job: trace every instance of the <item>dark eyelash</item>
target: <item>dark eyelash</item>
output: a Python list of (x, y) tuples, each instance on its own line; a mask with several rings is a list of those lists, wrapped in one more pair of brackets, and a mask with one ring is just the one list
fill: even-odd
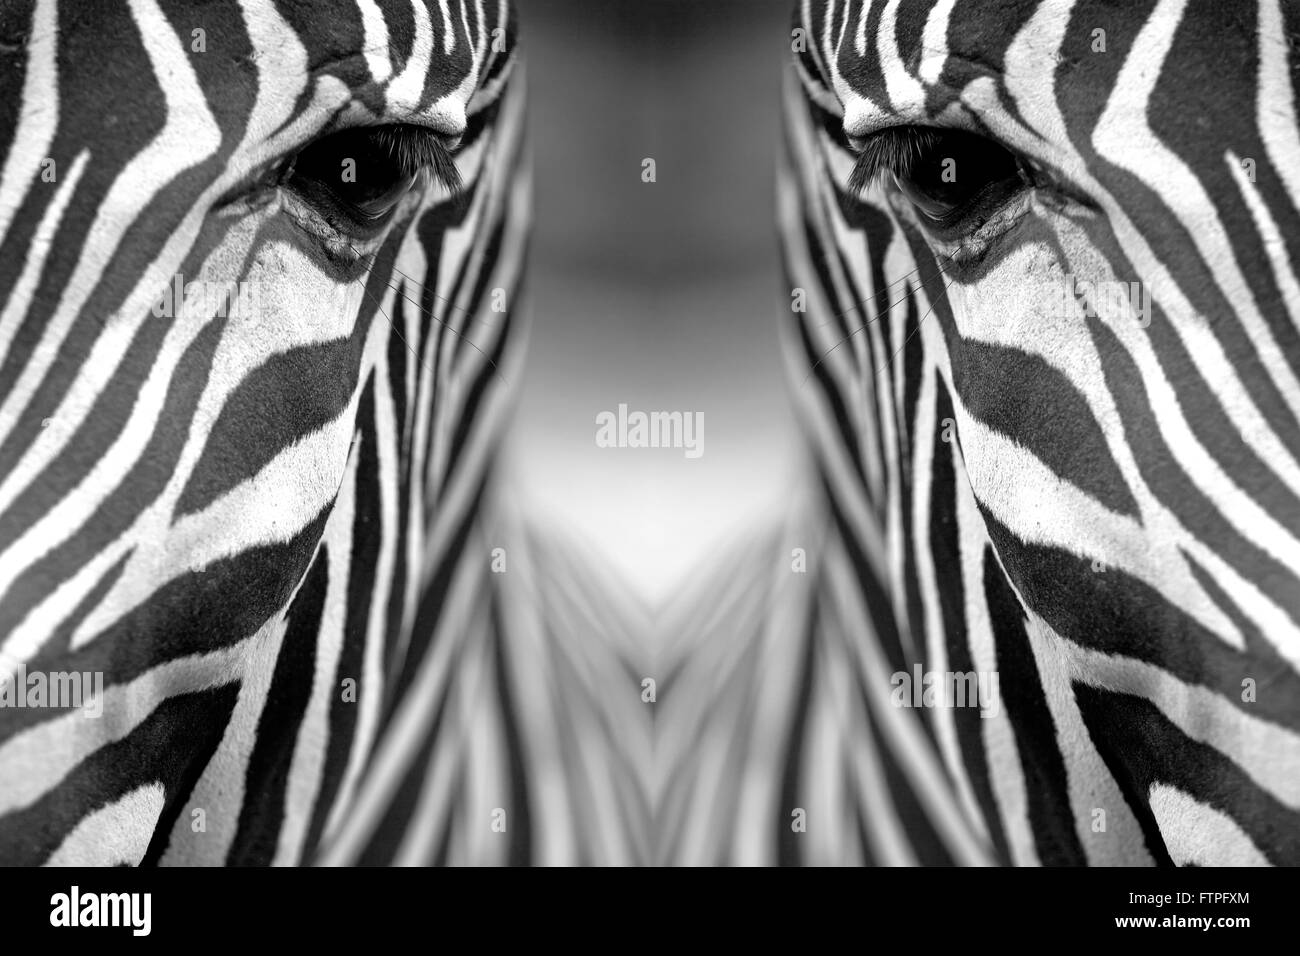
[(855, 194), (864, 193), (881, 174), (888, 172), (902, 178), (910, 177), (914, 167), (922, 158), (941, 144), (945, 132), (939, 129), (908, 126), (897, 126), (883, 129), (867, 137), (859, 148), (859, 155), (849, 179), (848, 187)]
[(439, 133), (426, 127), (406, 124), (376, 127), (367, 133), (375, 147), (387, 152), (405, 176), (414, 176), (423, 171), (427, 171), (450, 191), (455, 192), (461, 188), (462, 181), (451, 152), (443, 142)]

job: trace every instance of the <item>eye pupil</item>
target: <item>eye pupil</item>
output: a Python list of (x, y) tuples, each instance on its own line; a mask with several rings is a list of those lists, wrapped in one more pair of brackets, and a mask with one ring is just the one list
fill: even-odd
[(329, 135), (305, 148), (294, 160), (284, 183), (323, 208), (336, 210), (345, 217), (363, 224), (381, 219), (390, 212), (416, 182), (417, 173), (410, 171), (376, 133), (379, 128), (358, 128)]
[(1019, 168), (1014, 155), (984, 137), (960, 131), (945, 131), (932, 139), (904, 168), (895, 171), (894, 178), (900, 190), (919, 211), (934, 221), (944, 220), (965, 207), (993, 185), (1019, 179)]

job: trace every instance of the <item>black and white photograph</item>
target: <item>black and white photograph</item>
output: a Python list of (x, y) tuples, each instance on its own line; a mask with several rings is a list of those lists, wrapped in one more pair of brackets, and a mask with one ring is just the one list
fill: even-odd
[[(1283, 884), (1240, 869), (1300, 865), (1300, 3), (1265, 0), (0, 0), (0, 868), (37, 895), (13, 917), (40, 930), (191, 939), (176, 891), (239, 886), (219, 873), (153, 879), (135, 869), (296, 868), (243, 886), (250, 897), (307, 892), (326, 911), (354, 868), (903, 868), (897, 906), (1009, 887), (989, 912), (1026, 919), (1058, 891), (1027, 868), (1070, 870), (1089, 924), (1111, 939), (1171, 927), (1234, 946), (1271, 923), (1261, 907)], [(431, 886), (397, 874), (373, 886)]]

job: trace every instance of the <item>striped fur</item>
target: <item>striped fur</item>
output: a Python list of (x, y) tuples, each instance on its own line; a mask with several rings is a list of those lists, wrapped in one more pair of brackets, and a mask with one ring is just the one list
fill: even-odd
[[(778, 209), (790, 282), (808, 302), (785, 326), (792, 379), (815, 454), (810, 510), (791, 540), (810, 549), (807, 576), (786, 574), (770, 605), (806, 609), (762, 641), (779, 672), (764, 670), (756, 712), (778, 708), (761, 733), (712, 709), (749, 748), (748, 767), (714, 795), (722, 807), (761, 801), (711, 835), (708, 859), (821, 863), (1207, 864), (1300, 862), (1300, 126), (1300, 23), (1294, 5), (1151, 0), (1142, 3), (1026, 2), (803, 0), (794, 22), (807, 39), (787, 84), (788, 134)], [(1041, 177), (1001, 207), (982, 234), (939, 238), (889, 178), (858, 195), (850, 187), (857, 143), (901, 125), (969, 130), (1023, 158)], [(1002, 707), (985, 719), (975, 707), (896, 707), (896, 673), (998, 672)], [(1149, 326), (1124, 309), (1089, 317), (1084, 299), (1055, 315), (1066, 274), (1082, 282), (1140, 282), (1152, 295)], [(792, 809), (807, 810), (807, 832), (791, 834)]]
[[(522, 137), (522, 79), (509, 0), (359, 0), (331, 4), (232, 0), (189, 9), (144, 0), (88, 6), (37, 0), (0, 10), (0, 462), (0, 659), (8, 670), (102, 672), (106, 686), (102, 718), (67, 709), (0, 708), (0, 862), (192, 864), (631, 861), (643, 851), (612, 822), (596, 837), (547, 824), (568, 818), (571, 754), (543, 753), (578, 703), (523, 668), (551, 611), (511, 576), (489, 572), (494, 548), (526, 570), (524, 539), (491, 516), (491, 464), (522, 342), (518, 314), (529, 192)], [(357, 241), (270, 174), (337, 129), (387, 124), (425, 127), (456, 150), (459, 193), (431, 181), (409, 191), (379, 235)], [(255, 283), (256, 315), (193, 301), (160, 318), (152, 307), (174, 274), (212, 283)], [(617, 673), (622, 663), (594, 649), (588, 670)]]

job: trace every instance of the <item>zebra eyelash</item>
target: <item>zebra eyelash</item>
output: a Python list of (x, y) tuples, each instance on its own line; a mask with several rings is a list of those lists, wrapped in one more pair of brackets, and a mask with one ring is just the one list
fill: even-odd
[(367, 133), (375, 147), (386, 151), (406, 176), (414, 176), (425, 171), (452, 192), (458, 192), (462, 185), (461, 177), (450, 149), (445, 145), (440, 134), (426, 127), (405, 124), (375, 127)]
[(900, 178), (910, 177), (915, 166), (922, 158), (940, 146), (944, 135), (944, 130), (911, 126), (898, 126), (883, 129), (867, 137), (857, 148), (859, 155), (849, 178), (848, 187), (855, 194), (864, 193), (883, 173), (890, 173)]

